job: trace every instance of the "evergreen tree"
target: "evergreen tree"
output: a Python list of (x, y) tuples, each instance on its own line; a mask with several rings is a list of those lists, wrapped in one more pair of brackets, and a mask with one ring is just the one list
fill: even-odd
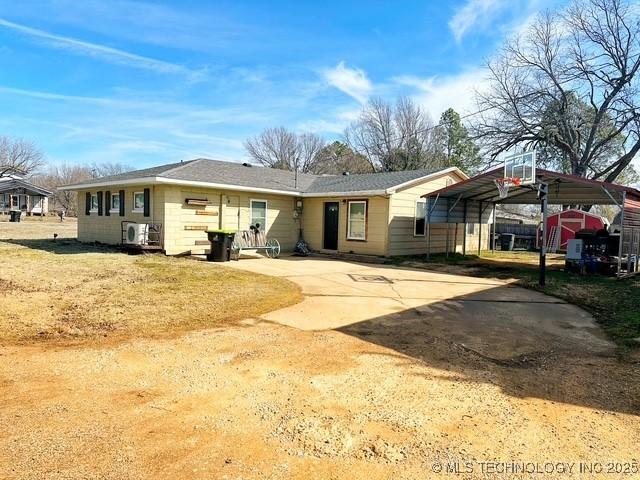
[(467, 128), (463, 125), (459, 115), (454, 109), (449, 108), (441, 115), (438, 130), (439, 155), (443, 166), (455, 166), (469, 174), (475, 173), (481, 165), (481, 159), (479, 148), (470, 137)]

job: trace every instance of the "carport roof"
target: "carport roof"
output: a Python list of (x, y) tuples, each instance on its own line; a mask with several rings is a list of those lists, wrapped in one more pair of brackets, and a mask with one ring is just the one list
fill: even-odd
[[(621, 205), (623, 193), (640, 200), (640, 190), (622, 185), (583, 178), (578, 176), (536, 168), (536, 180), (547, 183), (549, 187), (548, 196), (548, 204)], [(436, 197), (487, 203), (520, 204), (535, 204), (539, 202), (536, 188), (527, 186), (515, 187), (510, 188), (507, 198), (500, 199), (494, 180), (503, 177), (503, 167), (498, 167), (474, 177), (424, 195), (424, 199)]]

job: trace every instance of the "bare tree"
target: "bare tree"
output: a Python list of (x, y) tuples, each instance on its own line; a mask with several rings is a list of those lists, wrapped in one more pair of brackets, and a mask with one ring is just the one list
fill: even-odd
[(265, 129), (261, 134), (253, 138), (246, 140), (244, 144), (247, 151), (254, 160), (264, 166), (286, 170), (304, 172), (309, 172), (313, 170), (317, 155), (325, 145), (325, 141), (320, 137), (312, 133), (297, 134), (282, 127)]
[(345, 137), (348, 144), (353, 150), (366, 156), (374, 170), (388, 171), (417, 169), (435, 165), (436, 160), (435, 155), (437, 149), (434, 134), (433, 123), (429, 115), (411, 100), (407, 98), (400, 98), (394, 107), (381, 99), (372, 99), (364, 108), (358, 120), (349, 126), (345, 132)]
[(640, 150), (640, 124), (638, 71), (640, 67), (640, 24), (637, 11), (623, 0), (575, 0), (568, 8), (561, 12), (548, 12), (539, 16), (525, 33), (507, 42), (500, 53), (488, 66), (491, 86), (487, 92), (477, 94), (480, 112), (474, 125), (474, 132), (494, 159), (498, 154), (518, 145), (546, 149), (549, 161), (554, 160), (572, 174), (613, 182), (629, 168), (633, 158)]
[(12, 174), (16, 174), (24, 176), (28, 175), (34, 172), (44, 164), (44, 154), (32, 143), (22, 139), (15, 139), (5, 136), (0, 136), (0, 177)]
[(296, 149), (297, 153), (295, 159), (294, 167), (292, 170), (308, 173), (313, 173), (319, 160), (319, 155), (327, 143), (322, 138), (315, 134), (311, 133), (303, 133), (298, 135), (297, 134)]
[(130, 166), (115, 162), (104, 162), (102, 163), (93, 163), (90, 167), (91, 172), (94, 177), (102, 177), (115, 175), (127, 172), (133, 170)]
[(88, 167), (84, 166), (62, 164), (60, 165), (52, 165), (43, 173), (38, 175), (33, 178), (34, 183), (53, 191), (52, 200), (52, 209), (57, 210), (64, 210), (68, 216), (77, 216), (77, 193), (73, 191), (68, 191), (60, 190), (59, 187), (70, 184), (82, 182), (93, 178), (92, 169)]

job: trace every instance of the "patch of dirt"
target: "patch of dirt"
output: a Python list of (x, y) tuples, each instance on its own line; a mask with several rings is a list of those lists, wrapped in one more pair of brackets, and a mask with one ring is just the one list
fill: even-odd
[[(543, 354), (506, 361), (477, 354), (438, 336), (422, 341), (422, 333), (409, 321), (394, 347), (385, 332), (386, 347), (381, 344), (376, 324), (369, 324), (366, 339), (336, 331), (308, 332), (254, 320), (241, 326), (195, 332), (173, 339), (152, 339), (83, 348), (47, 348), (43, 346), (8, 346), (0, 349), (0, 385), (2, 389), (0, 423), (1, 479), (94, 478), (124, 479), (141, 478), (205, 479), (218, 478), (351, 478), (384, 479), (449, 478), (432, 474), (435, 462), (471, 462), (477, 468), (465, 478), (484, 478), (477, 461), (561, 462), (638, 461), (637, 446), (640, 442), (640, 393), (637, 367), (605, 356), (573, 355), (568, 351), (556, 350), (547, 362)], [(564, 475), (558, 478), (614, 478), (600, 475)], [(519, 478), (511, 475), (494, 475), (490, 478)]]

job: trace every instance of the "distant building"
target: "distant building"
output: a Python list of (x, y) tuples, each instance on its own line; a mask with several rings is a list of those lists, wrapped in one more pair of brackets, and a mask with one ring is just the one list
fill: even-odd
[(7, 214), (11, 211), (21, 211), (29, 215), (45, 215), (48, 213), (49, 201), (52, 192), (28, 182), (20, 177), (14, 175), (10, 175), (5, 177), (0, 177), (0, 214)]

